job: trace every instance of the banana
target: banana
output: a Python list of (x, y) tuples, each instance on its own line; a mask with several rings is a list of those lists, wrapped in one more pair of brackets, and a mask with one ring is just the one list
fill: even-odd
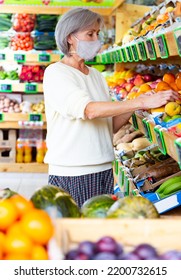
[(163, 192), (159, 194), (160, 198), (164, 198), (177, 192), (181, 190), (181, 182), (176, 182), (178, 183), (175, 183), (167, 187)]
[(156, 193), (161, 194), (159, 193), (163, 193), (166, 188), (170, 186), (171, 186), (176, 183), (181, 182), (181, 176), (177, 176), (172, 178), (171, 178), (167, 180), (163, 183), (162, 183), (158, 189), (157, 188)]

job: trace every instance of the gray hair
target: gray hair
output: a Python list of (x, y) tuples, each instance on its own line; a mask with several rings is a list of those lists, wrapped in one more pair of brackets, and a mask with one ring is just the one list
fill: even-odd
[(61, 17), (58, 22), (55, 29), (55, 37), (56, 43), (58, 47), (63, 54), (68, 55), (69, 51), (69, 44), (67, 41), (68, 36), (73, 33), (75, 33), (79, 31), (85, 30), (96, 22), (97, 22), (101, 25), (103, 25), (103, 18), (98, 14), (87, 9), (83, 8), (75, 8), (70, 10), (62, 16)]

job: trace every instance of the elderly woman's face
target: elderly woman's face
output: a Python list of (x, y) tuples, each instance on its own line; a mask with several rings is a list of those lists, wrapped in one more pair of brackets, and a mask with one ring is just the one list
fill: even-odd
[[(98, 23), (93, 24), (92, 26), (85, 30), (77, 32), (78, 33), (72, 34), (70, 36), (69, 42), (75, 47), (77, 43), (77, 41), (76, 38), (77, 38), (78, 40), (85, 41), (93, 41), (98, 40), (98, 36), (100, 31), (100, 24)], [(75, 35), (76, 37), (75, 39)]]

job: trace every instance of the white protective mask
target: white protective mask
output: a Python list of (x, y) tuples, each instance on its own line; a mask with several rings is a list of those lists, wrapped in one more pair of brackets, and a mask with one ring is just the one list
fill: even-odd
[(88, 60), (92, 59), (96, 56), (98, 52), (101, 48), (101, 42), (99, 40), (91, 41), (86, 41), (80, 40), (74, 35), (77, 41), (77, 48), (76, 53), (82, 58), (86, 60)]

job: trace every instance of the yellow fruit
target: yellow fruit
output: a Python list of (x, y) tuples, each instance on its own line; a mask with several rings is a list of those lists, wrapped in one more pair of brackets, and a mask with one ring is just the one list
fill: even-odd
[(176, 102), (168, 102), (165, 106), (165, 113), (170, 116), (173, 117), (171, 116), (177, 115), (181, 113), (181, 106)]
[(151, 113), (165, 112), (165, 106), (162, 107), (154, 108), (151, 109)]

